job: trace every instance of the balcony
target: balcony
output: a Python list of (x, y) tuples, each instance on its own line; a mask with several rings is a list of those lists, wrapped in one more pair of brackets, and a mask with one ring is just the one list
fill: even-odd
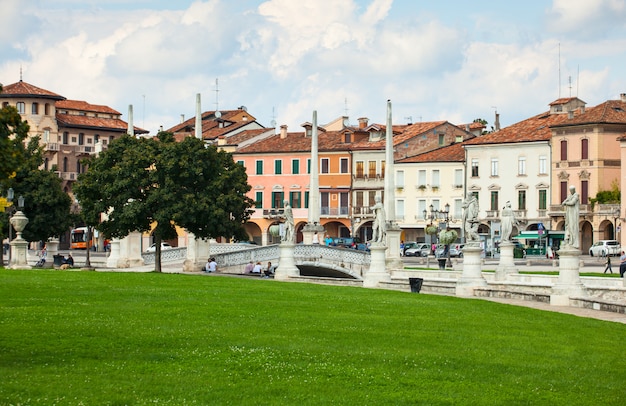
[(354, 206), (352, 209), (352, 217), (373, 218), (374, 214), (369, 206)]
[(321, 216), (330, 217), (347, 217), (349, 213), (349, 208), (347, 207), (323, 207), (325, 206), (321, 207), (321, 213), (320, 211)]
[(77, 145), (75, 151), (80, 154), (90, 154), (94, 153), (94, 147), (90, 146), (79, 145), (78, 147)]
[(489, 219), (494, 219), (499, 218), (499, 210), (487, 210), (486, 213), (486, 218)]
[(60, 179), (65, 180), (73, 181), (77, 179), (78, 173), (76, 172), (56, 172)]
[(274, 208), (276, 209), (263, 209), (263, 217), (267, 219), (270, 219), (282, 217), (284, 212), (284, 209), (278, 209)]
[(48, 151), (59, 151), (59, 144), (57, 143), (47, 143), (45, 146), (45, 150)]

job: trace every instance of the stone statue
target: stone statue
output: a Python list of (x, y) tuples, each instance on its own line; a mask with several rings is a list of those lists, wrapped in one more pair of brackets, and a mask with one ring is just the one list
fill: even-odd
[(464, 210), (462, 219), (463, 223), (464, 231), (466, 242), (479, 242), (480, 238), (478, 234), (478, 228), (479, 222), (478, 217), (479, 211), (478, 202), (476, 198), (472, 193), (468, 193), (467, 197), (462, 206)]
[(575, 188), (572, 184), (569, 188), (570, 194), (562, 203), (565, 210), (565, 226), (564, 245), (574, 248), (579, 248), (579, 215), (580, 201), (578, 193), (577, 194)]
[(505, 241), (510, 242), (511, 240), (512, 229), (514, 225), (518, 225), (518, 222), (515, 217), (510, 201), (507, 201), (505, 206), (502, 211), (501, 216), (501, 241), (503, 242)]
[(381, 201), (380, 196), (375, 196), (375, 205), (371, 207), (371, 208), (375, 215), (375, 218), (373, 222), (372, 233), (372, 242), (376, 242), (380, 243), (384, 242), (385, 237), (386, 233), (386, 218), (384, 207)]
[(285, 220), (284, 225), (284, 234), (281, 240), (283, 242), (291, 243), (295, 243), (295, 227), (292, 209), (288, 201), (284, 199), (284, 209), (283, 216)]

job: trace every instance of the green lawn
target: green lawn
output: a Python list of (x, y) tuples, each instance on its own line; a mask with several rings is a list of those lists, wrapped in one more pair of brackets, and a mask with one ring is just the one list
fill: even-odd
[(328, 404), (363, 405), (394, 404), (549, 405), (622, 405), (626, 403), (626, 357), (624, 353), (625, 325), (477, 300), (391, 291), (282, 282), (261, 279), (167, 274), (112, 273), (44, 270), (18, 271), (0, 270), (0, 405), (132, 405), (157, 404), (311, 405)]

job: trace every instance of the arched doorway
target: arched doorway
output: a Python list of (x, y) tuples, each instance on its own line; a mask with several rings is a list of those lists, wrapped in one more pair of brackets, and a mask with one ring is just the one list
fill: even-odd
[(245, 229), (249, 237), (249, 240), (253, 242), (258, 245), (262, 245), (262, 231), (260, 227), (260, 226), (253, 222), (249, 222), (245, 224)]
[(593, 243), (593, 226), (589, 221), (585, 220), (580, 224), (580, 245), (579, 249), (583, 252), (587, 252)]
[(600, 223), (599, 232), (600, 240), (614, 240), (616, 235), (613, 222), (610, 220), (604, 220)]

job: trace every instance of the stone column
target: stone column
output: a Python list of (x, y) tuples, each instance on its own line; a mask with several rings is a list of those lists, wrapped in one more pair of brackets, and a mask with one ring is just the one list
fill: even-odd
[(279, 246), (279, 262), (278, 266), (275, 271), (274, 278), (276, 280), (287, 280), (291, 277), (296, 277), (300, 275), (300, 271), (295, 264), (294, 254), (295, 248), (295, 244), (291, 242), (282, 242)]
[(496, 269), (495, 278), (496, 281), (503, 281), (507, 279), (509, 275), (518, 273), (518, 270), (515, 265), (514, 260), (514, 249), (515, 245), (509, 241), (505, 241), (500, 244), (500, 258), (498, 266)]
[(314, 234), (318, 232), (318, 240), (323, 238), (324, 229), (320, 223), (320, 200), (319, 195), (318, 142), (318, 130), (317, 111), (313, 111), (312, 122), (311, 149), (311, 161), (309, 187), (309, 198), (308, 221), (302, 231), (304, 244), (312, 244)]
[(386, 260), (385, 255), (387, 248), (383, 243), (377, 243), (375, 242), (370, 245), (371, 260), (369, 268), (364, 277), (363, 282), (363, 287), (378, 287), (380, 282), (390, 282), (391, 280), (390, 274), (387, 270)]
[(404, 265), (400, 255), (400, 241), (401, 229), (397, 223), (395, 207), (395, 177), (394, 152), (392, 122), (392, 105), (389, 99), (387, 103), (386, 128), (386, 135), (385, 152), (386, 152), (384, 188), (385, 195), (384, 204), (386, 216), (388, 221), (386, 233), (386, 243), (387, 247), (386, 258), (387, 268), (391, 270), (396, 269), (403, 269)]
[(550, 299), (550, 304), (557, 306), (569, 306), (570, 302), (570, 297), (582, 296), (586, 296), (586, 290), (580, 279), (579, 269), (580, 263), (580, 257), (581, 251), (575, 248), (566, 246), (558, 251), (559, 259), (559, 276), (556, 283), (553, 287)]
[(110, 252), (107, 258), (107, 267), (112, 268), (118, 268), (118, 262), (120, 258), (120, 240), (117, 238), (112, 238), (110, 241)]
[(120, 268), (125, 268), (144, 265), (144, 261), (141, 255), (141, 232), (134, 231), (122, 239), (120, 243), (119, 259), (116, 266)]
[(461, 277), (457, 280), (456, 291), (456, 295), (459, 296), (469, 297), (474, 295), (474, 289), (477, 287), (482, 287), (488, 285), (482, 274), (481, 263), (482, 265), (481, 256), (482, 249), (478, 243), (467, 243), (462, 250), (463, 254), (463, 268)]

